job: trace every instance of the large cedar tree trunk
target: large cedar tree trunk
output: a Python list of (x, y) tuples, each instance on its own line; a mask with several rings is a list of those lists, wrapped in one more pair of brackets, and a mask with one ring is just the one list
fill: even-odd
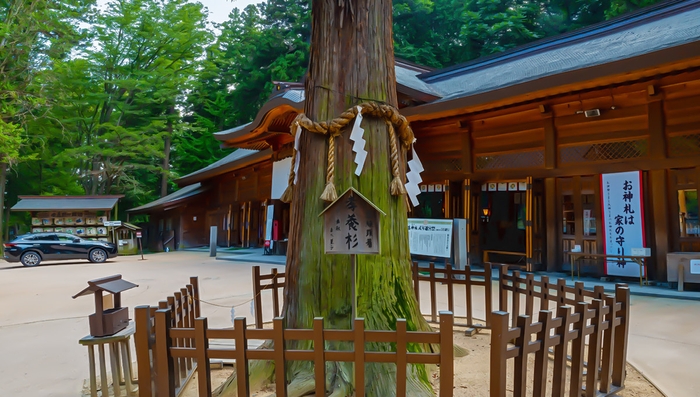
[[(365, 101), (375, 101), (397, 106), (392, 35), (392, 0), (313, 0), (312, 5), (312, 38), (309, 70), (306, 83), (306, 115), (314, 121), (332, 120), (350, 107)], [(335, 184), (339, 195), (352, 185), (386, 213), (380, 224), (381, 251), (379, 255), (357, 255), (357, 315), (364, 318), (367, 329), (394, 330), (397, 317), (407, 319), (409, 330), (429, 330), (429, 326), (421, 315), (412, 287), (405, 197), (390, 195), (391, 170), (389, 137), (385, 121), (366, 116), (362, 124), (368, 157), (362, 175), (356, 177), (352, 143), (349, 139), (351, 124), (336, 141)], [(287, 256), (285, 300), (283, 310), (287, 328), (311, 328), (314, 316), (325, 317), (325, 328), (351, 329), (352, 288), (351, 262), (348, 255), (325, 255), (323, 240), (323, 218), (318, 216), (328, 203), (320, 200), (326, 181), (328, 144), (326, 136), (304, 131), (300, 142), (301, 160), (291, 208), (290, 243)], [(396, 395), (395, 365), (391, 364), (368, 364), (366, 370), (365, 395), (387, 397)], [(334, 396), (354, 395), (352, 364), (327, 363), (327, 390)], [(313, 392), (313, 366), (307, 362), (290, 362), (288, 366), (289, 396), (293, 397)], [(428, 396), (432, 394), (425, 366), (411, 366), (407, 387), (409, 396)], [(251, 386), (271, 375), (271, 363), (251, 366)], [(222, 395), (236, 395), (233, 382)], [(327, 348), (352, 349), (351, 345), (328, 345)], [(401, 173), (405, 176), (405, 156), (401, 153)], [(367, 344), (368, 349), (389, 349), (385, 346)]]

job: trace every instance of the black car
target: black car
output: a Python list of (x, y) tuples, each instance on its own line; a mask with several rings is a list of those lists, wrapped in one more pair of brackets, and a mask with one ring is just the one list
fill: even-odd
[(112, 243), (86, 239), (66, 233), (35, 233), (20, 236), (8, 243), (4, 243), (4, 259), (9, 262), (20, 262), (25, 266), (36, 266), (43, 260), (55, 260), (86, 259), (98, 263), (103, 262), (110, 258), (117, 256), (117, 246)]

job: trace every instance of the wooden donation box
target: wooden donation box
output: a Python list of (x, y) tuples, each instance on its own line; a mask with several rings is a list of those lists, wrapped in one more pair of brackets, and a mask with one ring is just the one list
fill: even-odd
[[(89, 316), (90, 336), (99, 337), (113, 335), (127, 327), (129, 323), (128, 307), (121, 307), (121, 292), (139, 286), (135, 284), (122, 279), (122, 275), (114, 275), (107, 277), (88, 281), (88, 287), (83, 290), (74, 296), (73, 299), (85, 295), (94, 294), (95, 302), (95, 312)], [(104, 309), (103, 300), (103, 292), (107, 292), (114, 295), (113, 308)]]

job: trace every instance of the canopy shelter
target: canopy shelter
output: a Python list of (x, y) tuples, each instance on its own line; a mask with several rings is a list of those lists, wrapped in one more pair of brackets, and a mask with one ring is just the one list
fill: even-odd
[(116, 206), (118, 201), (124, 195), (111, 195), (109, 196), (19, 196), (20, 200), (16, 205), (11, 208), (12, 211), (49, 211), (72, 210), (97, 211), (110, 211)]
[(108, 221), (117, 217), (118, 201), (124, 195), (106, 195), (104, 196), (19, 196), (19, 202), (12, 207), (12, 211), (26, 211), (31, 213), (31, 225), (27, 226), (32, 233), (44, 232), (64, 232), (80, 236), (100, 238), (106, 241), (108, 234)]

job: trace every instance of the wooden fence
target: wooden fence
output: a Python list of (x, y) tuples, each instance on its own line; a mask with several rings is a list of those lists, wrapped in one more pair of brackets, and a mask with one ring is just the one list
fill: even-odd
[(474, 286), (484, 286), (484, 297), (492, 297), (492, 267), (490, 263), (485, 263), (483, 270), (475, 270), (467, 266), (464, 270), (454, 269), (450, 264), (446, 264), (444, 268), (436, 268), (433, 262), (427, 267), (419, 267), (418, 262), (413, 262), (412, 269), (414, 288), (417, 299), (420, 305), (420, 282), (425, 281), (429, 283), (430, 291), (430, 312), (423, 315), (430, 316), (430, 322), (436, 323), (438, 311), (437, 306), (437, 285), (442, 284), (447, 286), (448, 311), (455, 313), (454, 303), (455, 299), (454, 285), (465, 285), (465, 293), (460, 296), (465, 301), (466, 315), (466, 323), (454, 323), (458, 326), (480, 328), (490, 328), (490, 314), (492, 310), (492, 299), (484, 299), (485, 311), (485, 324), (475, 324), (473, 314)]
[[(508, 360), (514, 359), (513, 397), (526, 396), (527, 382), (532, 382), (533, 396), (545, 396), (548, 378), (552, 380), (551, 396), (607, 396), (624, 388), (628, 333), (629, 329), (630, 292), (626, 285), (618, 283), (614, 294), (606, 294), (602, 286), (596, 286), (593, 291), (584, 289), (582, 282), (572, 287), (567, 286), (564, 278), (552, 284), (545, 275), (537, 282), (531, 273), (523, 277), (517, 271), (510, 275), (503, 268), (500, 272), (499, 295), (499, 306), (501, 310), (492, 314), (491, 353), (491, 397), (502, 397), (506, 395), (507, 382), (506, 373)], [(552, 369), (548, 370), (548, 359), (551, 352), (555, 356)], [(532, 313), (538, 300), (539, 314)], [(534, 364), (528, 360), (530, 354), (534, 354)], [(567, 362), (571, 363), (567, 377)]]
[(285, 285), (285, 272), (279, 273), (277, 269), (273, 268), (270, 274), (261, 275), (260, 266), (253, 266), (253, 291), (255, 328), (263, 328), (262, 292), (269, 289), (272, 293), (273, 317), (280, 317), (280, 308), (279, 291), (283, 290)]
[[(275, 388), (277, 396), (287, 396), (286, 366), (288, 361), (312, 361), (314, 366), (316, 396), (325, 396), (326, 361), (355, 363), (354, 378), (355, 385), (365, 385), (365, 363), (395, 363), (397, 371), (396, 397), (406, 396), (407, 364), (440, 364), (440, 397), (451, 397), (453, 390), (453, 315), (448, 312), (440, 312), (440, 332), (408, 332), (406, 320), (397, 319), (396, 331), (379, 331), (365, 330), (364, 319), (355, 319), (353, 330), (332, 330), (323, 328), (323, 318), (315, 317), (312, 329), (283, 329), (284, 318), (274, 318), (272, 329), (247, 329), (245, 318), (235, 318), (233, 329), (208, 329), (207, 318), (195, 318), (193, 327), (173, 328), (172, 310), (162, 309), (155, 312), (155, 335), (157, 342), (155, 351), (156, 373), (177, 375), (177, 361), (196, 359), (199, 365), (197, 378), (199, 397), (210, 397), (212, 393), (209, 359), (234, 359), (237, 376), (238, 396), (251, 396), (248, 381), (248, 360), (273, 360), (275, 367)], [(176, 395), (176, 376), (157, 376), (158, 396), (172, 397)], [(416, 353), (408, 351), (408, 344), (440, 344), (440, 353)], [(395, 344), (395, 352), (365, 351), (365, 344), (370, 342), (389, 343)], [(325, 345), (327, 341), (353, 342), (353, 351), (326, 350)], [(291, 350), (286, 348), (287, 341), (311, 341), (314, 347), (307, 350)], [(248, 349), (248, 340), (268, 340), (273, 342), (274, 349)], [(209, 339), (229, 339), (235, 341), (235, 347), (225, 348), (209, 348)], [(355, 389), (355, 397), (364, 396), (364, 388)]]
[[(157, 376), (165, 372), (158, 372), (158, 364), (155, 357), (158, 346), (165, 343), (164, 339), (160, 339), (155, 336), (157, 311), (169, 313), (168, 320), (170, 329), (188, 329), (193, 326), (196, 318), (200, 317), (200, 305), (198, 277), (190, 277), (190, 283), (163, 301), (160, 301), (158, 307), (146, 306), (136, 306), (135, 311), (135, 321), (136, 329), (134, 338), (135, 340), (138, 371), (139, 397), (154, 397), (158, 380), (172, 379), (174, 395), (178, 395), (182, 392), (185, 385), (196, 369), (198, 361), (194, 358), (179, 358), (173, 362), (173, 371), (164, 373), (168, 376)], [(177, 341), (177, 346), (186, 347), (194, 346), (194, 338), (185, 338)], [(161, 396), (160, 391), (156, 395)]]
[[(437, 286), (442, 284), (447, 286), (447, 311), (454, 312), (455, 293), (454, 285), (465, 285), (465, 293), (457, 294), (459, 299), (464, 299), (466, 310), (466, 322), (454, 323), (459, 326), (479, 328), (488, 328), (490, 323), (489, 315), (485, 316), (485, 325), (474, 322), (473, 311), (474, 291), (473, 287), (478, 286), (484, 287), (484, 296), (492, 296), (492, 268), (490, 263), (485, 264), (484, 270), (475, 270), (467, 267), (463, 270), (455, 269), (449, 264), (442, 268), (436, 268), (433, 262), (427, 267), (419, 267), (417, 262), (413, 262), (412, 266), (413, 284), (416, 296), (420, 303), (420, 282), (428, 282), (430, 287), (430, 313), (422, 313), (429, 318), (429, 322), (438, 323), (437, 294)], [(278, 317), (280, 313), (280, 306), (279, 293), (285, 287), (285, 273), (273, 268), (270, 274), (261, 274), (260, 266), (253, 266), (253, 291), (255, 328), (263, 328), (263, 301), (262, 297), (263, 291), (272, 291), (272, 309), (274, 317)], [(485, 299), (485, 313), (492, 313), (492, 303), (491, 299)]]

